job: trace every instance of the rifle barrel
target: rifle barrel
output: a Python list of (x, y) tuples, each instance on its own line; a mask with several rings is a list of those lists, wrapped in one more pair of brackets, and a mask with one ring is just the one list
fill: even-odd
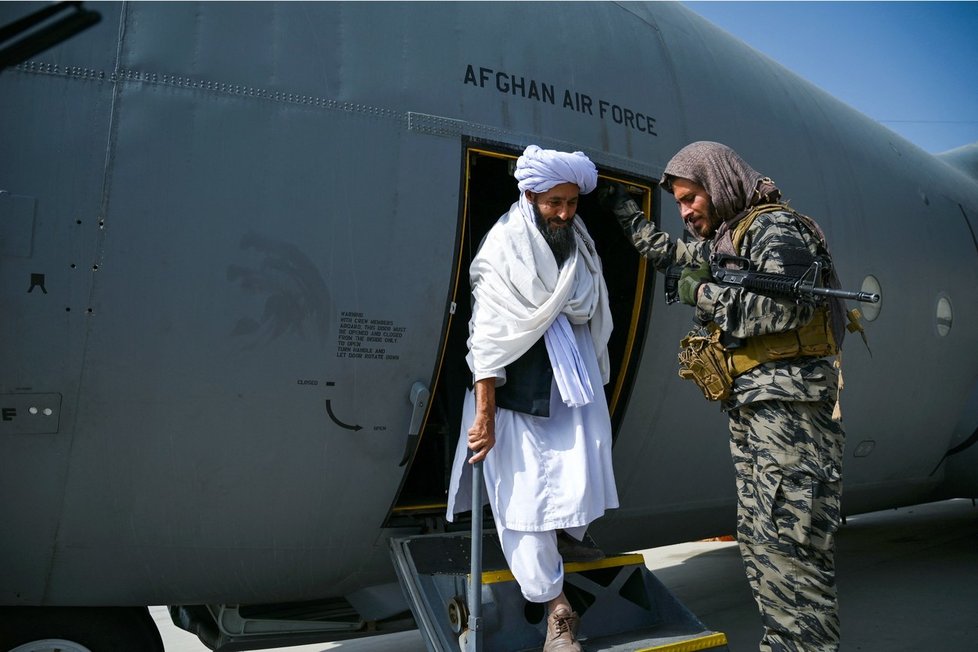
[(880, 300), (880, 295), (876, 293), (872, 293), (860, 291), (854, 291), (838, 290), (830, 288), (809, 288), (812, 293), (824, 296), (832, 297), (869, 303), (878, 303)]
[(761, 293), (800, 298), (806, 296), (816, 295), (863, 302), (868, 303), (877, 303), (881, 300), (879, 294), (860, 291), (851, 291), (821, 287), (815, 287), (798, 279), (769, 274), (719, 268), (714, 268), (713, 273), (717, 282), (728, 285), (741, 286), (749, 290)]

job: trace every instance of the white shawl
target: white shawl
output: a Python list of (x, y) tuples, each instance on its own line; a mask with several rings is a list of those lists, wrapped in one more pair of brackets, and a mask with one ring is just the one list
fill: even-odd
[(561, 312), (545, 334), (545, 342), (553, 372), (553, 378), (562, 399), (568, 407), (580, 407), (588, 404), (593, 400), (594, 392), (586, 364), (580, 353), (572, 328), (565, 315)]
[(611, 379), (607, 345), (612, 329), (612, 322), (600, 258), (582, 220), (576, 214), (570, 227), (575, 231), (577, 247), (562, 268), (558, 268), (553, 254), (536, 225), (532, 205), (523, 195), (488, 233), (470, 268), (470, 282), (473, 289), (473, 305), (467, 361), (475, 379), (502, 375), (503, 368), (520, 357), (540, 339), (562, 312), (572, 324), (588, 323), (604, 385)]

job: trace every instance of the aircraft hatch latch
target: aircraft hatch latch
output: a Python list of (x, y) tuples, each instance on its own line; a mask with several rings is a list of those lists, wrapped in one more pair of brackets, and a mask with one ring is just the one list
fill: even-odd
[(430, 398), (430, 391), (426, 385), (420, 381), (416, 381), (410, 390), (409, 399), (413, 407), (411, 419), (408, 430), (408, 436), (405, 451), (399, 466), (404, 466), (410, 459), (417, 447), (423, 421), (428, 405)]

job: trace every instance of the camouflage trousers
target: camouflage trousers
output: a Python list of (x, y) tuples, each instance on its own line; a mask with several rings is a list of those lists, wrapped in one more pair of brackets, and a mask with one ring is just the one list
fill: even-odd
[(732, 455), (736, 471), (738, 500), (737, 537), (748, 580), (761, 614), (764, 632), (760, 645), (761, 652), (838, 651), (840, 634), (834, 566), (834, 535), (840, 524), (841, 469), (845, 436), (840, 423), (832, 420), (833, 401), (801, 402), (768, 400), (744, 405), (729, 411)]

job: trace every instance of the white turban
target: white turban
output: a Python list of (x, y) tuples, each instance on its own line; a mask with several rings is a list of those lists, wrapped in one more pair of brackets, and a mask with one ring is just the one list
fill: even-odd
[(514, 175), (518, 182), (520, 192), (528, 190), (534, 193), (543, 193), (562, 183), (572, 183), (578, 186), (582, 195), (592, 191), (597, 183), (597, 170), (589, 158), (582, 152), (567, 153), (554, 150), (544, 150), (535, 145), (529, 145), (518, 159)]

